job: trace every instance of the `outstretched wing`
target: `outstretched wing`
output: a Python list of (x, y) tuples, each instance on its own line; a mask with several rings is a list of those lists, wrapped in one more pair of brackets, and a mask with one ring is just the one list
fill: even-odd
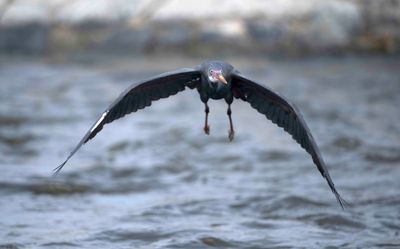
[(186, 86), (193, 89), (200, 81), (200, 72), (193, 69), (181, 69), (174, 71), (165, 73), (132, 85), (125, 91), (104, 111), (100, 117), (85, 135), (78, 144), (72, 151), (63, 163), (53, 170), (56, 175), (74, 154), (78, 151), (80, 147), (91, 139), (95, 137), (97, 133), (101, 131), (104, 125), (122, 117), (130, 113), (144, 108), (151, 105), (152, 102), (161, 98), (166, 98), (184, 90)]
[(258, 84), (235, 72), (232, 76), (232, 85), (234, 96), (250, 103), (251, 106), (259, 112), (265, 115), (267, 118), (290, 134), (311, 156), (313, 161), (322, 175), (326, 180), (328, 184), (342, 208), (346, 204), (337, 191), (331, 178), (314, 139), (300, 112), (298, 111), (296, 107), (283, 97), (269, 89)]

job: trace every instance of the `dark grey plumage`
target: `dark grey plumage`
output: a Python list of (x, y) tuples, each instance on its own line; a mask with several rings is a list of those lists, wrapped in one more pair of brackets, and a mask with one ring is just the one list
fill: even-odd
[(233, 139), (234, 133), (230, 106), (234, 98), (237, 98), (247, 102), (255, 109), (290, 134), (311, 156), (321, 174), (326, 180), (328, 184), (342, 208), (346, 204), (337, 191), (331, 178), (314, 139), (302, 116), (295, 106), (283, 97), (273, 91), (250, 80), (243, 76), (231, 65), (227, 63), (219, 61), (209, 61), (200, 65), (194, 69), (182, 69), (162, 74), (157, 76), (133, 85), (124, 92), (105, 110), (101, 116), (72, 151), (64, 162), (54, 170), (56, 175), (80, 147), (91, 139), (95, 137), (97, 133), (101, 131), (104, 125), (131, 113), (151, 105), (152, 101), (171, 96), (183, 90), (187, 87), (191, 89), (196, 88), (199, 93), (201, 101), (205, 104), (206, 119), (205, 120), (204, 131), (209, 135), (208, 117), (209, 109), (207, 103), (209, 99), (224, 99), (228, 105), (228, 115), (230, 123), (229, 138)]
[(181, 69), (175, 71), (164, 73), (144, 81), (134, 84), (125, 91), (104, 111), (100, 117), (92, 126), (78, 144), (71, 152), (64, 162), (54, 170), (54, 174), (57, 174), (74, 154), (78, 151), (80, 147), (91, 139), (95, 137), (97, 133), (101, 131), (104, 125), (122, 117), (130, 113), (144, 108), (151, 105), (152, 101), (171, 96), (176, 94), (179, 92), (184, 90), (186, 86), (192, 88), (199, 83), (200, 78), (200, 74), (197, 70), (189, 69)]

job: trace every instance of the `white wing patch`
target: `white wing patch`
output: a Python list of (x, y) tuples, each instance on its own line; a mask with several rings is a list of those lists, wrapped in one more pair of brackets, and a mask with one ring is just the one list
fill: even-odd
[(110, 111), (105, 111), (107, 112), (104, 112), (97, 122), (95, 124), (90, 131), (91, 132), (93, 132), (99, 124), (103, 121), (105, 117), (108, 113)]

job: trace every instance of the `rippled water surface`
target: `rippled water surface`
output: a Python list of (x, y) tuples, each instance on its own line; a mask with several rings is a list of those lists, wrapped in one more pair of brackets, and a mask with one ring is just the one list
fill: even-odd
[(62, 63), (49, 60), (2, 59), (0, 67), (0, 248), (294, 248), (400, 248), (400, 58), (334, 58), (281, 61), (234, 59), (229, 61), (245, 74), (282, 93), (298, 105), (316, 138), (338, 190), (352, 206), (343, 212), (308, 155), (286, 134), (244, 103), (237, 101), (233, 104), (233, 117), (237, 135), (233, 142), (228, 142), (228, 122), (225, 102), (210, 102), (211, 136), (203, 134), (204, 108), (196, 92), (189, 90), (171, 98), (158, 101), (148, 108), (110, 124), (75, 156), (57, 178), (50, 177), (52, 169), (62, 161), (109, 103), (133, 82), (172, 69), (197, 65), (201, 60), (174, 59), (114, 60), (106, 62)]

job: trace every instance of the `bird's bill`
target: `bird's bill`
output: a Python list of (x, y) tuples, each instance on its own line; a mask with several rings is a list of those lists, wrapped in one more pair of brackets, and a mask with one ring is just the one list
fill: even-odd
[(219, 74), (217, 78), (218, 78), (219, 81), (225, 84), (229, 84), (228, 83), (224, 77), (223, 78), (222, 74)]

